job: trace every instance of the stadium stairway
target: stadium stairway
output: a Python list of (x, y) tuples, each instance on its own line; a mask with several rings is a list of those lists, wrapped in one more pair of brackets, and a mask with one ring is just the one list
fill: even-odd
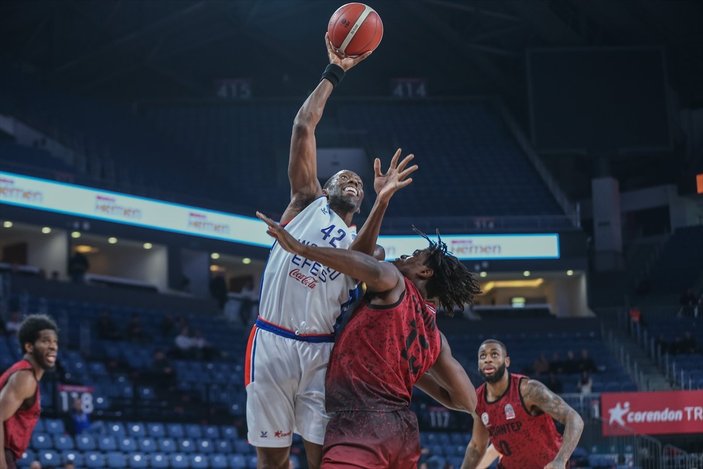
[(609, 343), (614, 356), (618, 358), (621, 364), (630, 375), (641, 391), (667, 391), (673, 389), (665, 375), (659, 368), (657, 364), (628, 333), (617, 321), (617, 315), (609, 311), (596, 311), (602, 322), (604, 330), (603, 337), (610, 337)]

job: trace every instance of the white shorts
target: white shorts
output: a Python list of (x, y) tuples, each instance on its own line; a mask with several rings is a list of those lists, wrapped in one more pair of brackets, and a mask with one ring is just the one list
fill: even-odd
[(254, 326), (248, 341), (245, 369), (245, 380), (247, 395), (246, 415), (247, 419), (249, 444), (259, 447), (289, 447), (292, 443), (292, 434), (297, 433), (305, 440), (319, 445), (323, 444), (325, 431), (329, 418), (325, 411), (324, 392), (326, 370), (333, 344), (329, 342), (317, 343), (305, 342), (280, 336)]

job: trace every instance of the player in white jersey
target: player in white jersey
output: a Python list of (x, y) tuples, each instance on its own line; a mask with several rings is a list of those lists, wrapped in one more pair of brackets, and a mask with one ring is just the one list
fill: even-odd
[[(315, 469), (320, 465), (322, 444), (328, 418), (324, 409), (324, 383), (326, 369), (333, 343), (335, 321), (355, 284), (354, 280), (328, 267), (287, 252), (274, 243), (263, 275), (259, 314), (248, 340), (245, 367), (245, 382), (247, 393), (248, 441), (257, 448), (258, 468), (288, 468), (292, 433), (300, 433), (304, 442), (309, 467)], [(330, 63), (323, 74), (321, 81), (298, 111), (293, 126), (288, 174), (291, 186), (291, 200), (280, 221), (293, 236), (305, 243), (373, 253), (383, 216), (392, 194), (413, 182), (409, 175), (417, 169), (416, 165), (407, 167), (413, 156), (409, 155), (400, 161), (400, 149), (396, 152), (386, 173), (382, 173), (380, 160), (374, 160), (374, 188), (378, 197), (358, 237), (352, 223), (353, 215), (359, 211), (364, 194), (363, 182), (353, 171), (342, 170), (331, 177), (322, 188), (317, 178), (315, 129), (322, 116), (326, 102), (346, 71), (368, 57), (370, 53), (355, 58), (339, 56), (326, 39)]]

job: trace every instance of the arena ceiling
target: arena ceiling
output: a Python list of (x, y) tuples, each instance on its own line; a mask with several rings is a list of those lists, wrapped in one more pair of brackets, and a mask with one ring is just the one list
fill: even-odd
[[(343, 2), (336, 0), (5, 0), (0, 3), (0, 59), (38, 73), (46, 82), (76, 92), (131, 99), (149, 97), (212, 97), (212, 81), (217, 78), (250, 77), (259, 84), (258, 96), (303, 93), (297, 82), (309, 86), (311, 76), (317, 76), (325, 60), (322, 39), (330, 14)], [(528, 47), (575, 46), (666, 45), (675, 87), (684, 101), (703, 102), (703, 91), (697, 83), (703, 75), (703, 3), (695, 0), (374, 0), (371, 4), (382, 16), (386, 30), (382, 45), (359, 74), (350, 93), (381, 94), (388, 92), (388, 77), (428, 77), (433, 95), (499, 94), (518, 105), (524, 98), (524, 54)]]

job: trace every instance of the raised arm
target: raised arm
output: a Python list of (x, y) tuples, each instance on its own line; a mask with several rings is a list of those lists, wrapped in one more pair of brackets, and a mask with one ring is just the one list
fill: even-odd
[(316, 143), (315, 130), (322, 117), (326, 103), (334, 88), (345, 72), (369, 56), (370, 52), (361, 56), (353, 58), (339, 56), (331, 45), (326, 36), (325, 41), (330, 62), (333, 72), (323, 74), (323, 78), (315, 89), (308, 97), (299, 110), (294, 120), (291, 139), (288, 173), (291, 190), (291, 200), (281, 219), (281, 223), (286, 224), (315, 198), (322, 195), (322, 189), (317, 178)]
[(390, 200), (396, 192), (414, 181), (409, 176), (418, 169), (418, 165), (407, 166), (413, 159), (415, 155), (408, 155), (400, 162), (401, 151), (399, 147), (392, 158), (388, 171), (383, 174), (380, 159), (376, 158), (374, 162), (374, 188), (377, 195), (371, 211), (369, 215), (350, 248), (367, 254), (372, 254), (375, 248), (384, 215)]
[(479, 416), (473, 413), (473, 426), (471, 439), (467, 447), (463, 463), (461, 469), (478, 469), (486, 452), (489, 441), (489, 435), (488, 431), (481, 421)]
[(356, 251), (332, 248), (318, 247), (301, 243), (292, 236), (280, 225), (258, 211), (256, 216), (268, 225), (267, 233), (276, 239), (280, 246), (287, 251), (303, 256), (365, 283), (369, 292), (381, 293), (381, 303), (392, 303), (398, 300), (404, 289), (404, 283), (403, 276), (393, 264), (381, 262), (366, 254)]
[(554, 460), (547, 465), (545, 469), (563, 469), (577, 445), (583, 429), (584, 424), (581, 416), (560, 397), (540, 382), (535, 380), (522, 380), (520, 386), (520, 392), (523, 398), (526, 408), (535, 413), (543, 412), (565, 425), (562, 445)]
[(455, 410), (467, 412), (473, 412), (476, 406), (477, 398), (475, 388), (462, 366), (453, 356), (445, 336), (441, 333), (442, 347), (439, 356), (435, 363), (416, 385), (425, 392), (446, 407)]
[(0, 469), (6, 469), (5, 450), (4, 443), (5, 439), (4, 430), (4, 422), (14, 415), (21, 406), (25, 400), (33, 396), (36, 391), (37, 382), (30, 371), (18, 371), (11, 376), (4, 387), (0, 391)]

